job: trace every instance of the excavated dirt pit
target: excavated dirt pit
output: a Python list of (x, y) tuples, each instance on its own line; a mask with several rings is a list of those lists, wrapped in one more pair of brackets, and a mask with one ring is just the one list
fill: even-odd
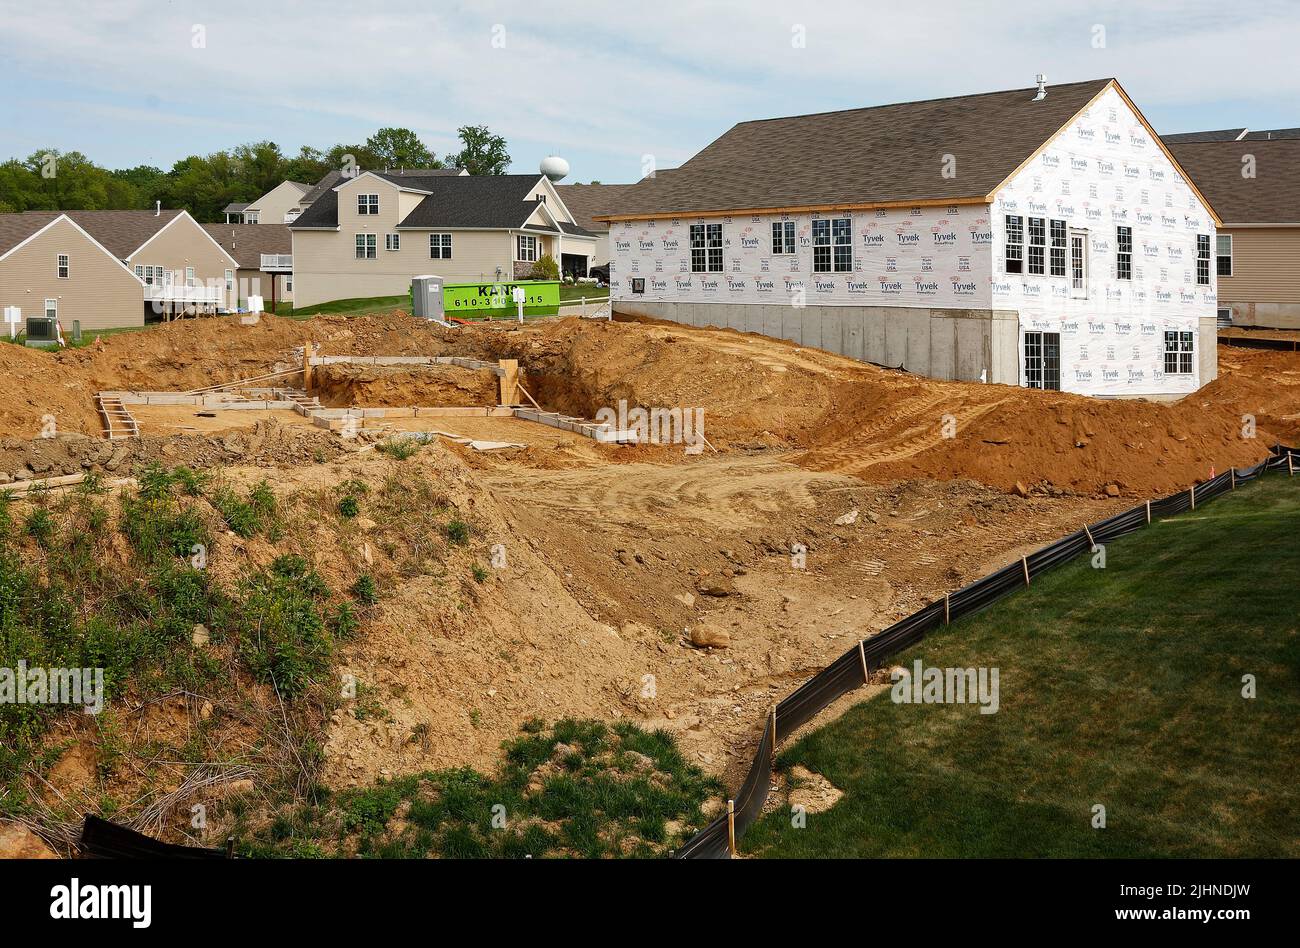
[[(919, 378), (762, 337), (660, 324), (558, 320), (511, 327), (442, 330), (400, 315), (293, 322), (267, 317), (254, 327), (207, 319), (114, 336), (97, 348), (51, 355), (0, 345), (0, 367), (9, 377), (0, 401), (0, 473), (50, 474), (103, 469), (123, 473), (149, 460), (216, 468), (235, 482), (268, 479), (283, 496), (419, 470), (433, 477), (476, 532), (468, 553), (485, 564), (499, 544), (506, 559), (482, 584), (439, 574), (406, 576), (386, 592), (343, 659), (344, 669), (368, 683), (385, 716), (338, 712), (327, 728), (323, 777), (336, 787), (445, 765), (494, 766), (501, 742), (531, 716), (625, 718), (674, 731), (691, 760), (733, 779), (747, 762), (756, 726), (769, 707), (855, 641), (1033, 548), (1146, 497), (1181, 489), (1216, 469), (1257, 462), (1274, 440), (1300, 442), (1300, 355), (1220, 348), (1222, 378), (1177, 405), (1119, 401)], [(523, 449), (481, 453), (443, 439), (404, 462), (312, 426), (291, 412), (219, 412), (209, 420), (192, 408), (133, 408), (146, 434), (175, 434), (116, 446), (84, 436), (99, 433), (92, 394), (103, 389), (186, 390), (290, 367), (305, 340), (327, 355), (445, 355), (519, 359), (526, 387), (545, 408), (588, 417), (620, 406), (703, 408), (710, 449), (692, 456), (680, 445), (619, 447), (518, 419), (451, 417), (373, 420), (387, 432), (440, 430), (468, 438), (521, 442)], [(460, 369), (330, 367), (317, 373), (323, 398), (335, 405), (489, 405), (497, 400), (496, 376)], [(400, 528), (363, 528), (355, 546), (400, 551)], [(71, 436), (32, 442), (47, 413)], [(690, 633), (705, 626), (726, 648), (696, 648)], [(1257, 437), (1242, 438), (1243, 415), (1253, 416)], [(791, 558), (794, 543), (807, 549), (806, 563)]]

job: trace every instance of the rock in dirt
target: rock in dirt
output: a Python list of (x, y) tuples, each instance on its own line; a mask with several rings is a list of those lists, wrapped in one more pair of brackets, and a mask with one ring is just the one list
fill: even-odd
[(1107, 484), (1104, 489), (1107, 496), (1114, 498), (1120, 496), (1120, 490), (1117, 484)]
[(729, 631), (721, 627), (709, 624), (700, 624), (693, 627), (690, 632), (690, 640), (692, 645), (698, 648), (725, 648), (729, 646), (731, 639)]
[(29, 830), (26, 826), (16, 823), (2, 823), (0, 827), (0, 859), (59, 859), (58, 855), (53, 852), (44, 841)]
[(857, 520), (859, 515), (859, 510), (855, 508), (847, 513), (835, 519), (834, 524), (840, 526), (846, 526), (854, 524)]
[(1029, 495), (1029, 491), (1025, 484), (1020, 481), (1016, 481), (1014, 488), (1014, 492), (1019, 496), (1026, 499)]
[(736, 595), (737, 590), (733, 581), (725, 575), (701, 578), (697, 583), (698, 592), (707, 596), (721, 598)]
[(196, 647), (203, 647), (208, 645), (210, 641), (210, 633), (206, 626), (202, 624), (195, 624), (192, 631), (192, 644)]

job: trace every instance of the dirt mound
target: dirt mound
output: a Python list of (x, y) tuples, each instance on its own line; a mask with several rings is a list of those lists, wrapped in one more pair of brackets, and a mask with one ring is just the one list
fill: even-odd
[(313, 372), (314, 392), (324, 405), (336, 407), (361, 406), (382, 407), (427, 406), (462, 406), (479, 407), (499, 404), (500, 395), (498, 377), (488, 370), (472, 370), (450, 365), (410, 366), (365, 366), (337, 364), (321, 367)]

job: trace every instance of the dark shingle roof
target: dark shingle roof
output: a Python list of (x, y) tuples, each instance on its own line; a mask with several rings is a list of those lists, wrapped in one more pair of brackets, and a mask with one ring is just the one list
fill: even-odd
[(8, 213), (0, 214), (0, 254), (6, 253), (62, 214), (56, 211), (30, 211), (22, 213)]
[[(1227, 226), (1236, 223), (1300, 223), (1300, 139), (1276, 139), (1217, 142), (1175, 143), (1170, 147), (1181, 166)], [(1243, 177), (1243, 159), (1247, 154), (1255, 157), (1255, 178)]]
[[(307, 189), (300, 200), (299, 204), (310, 204), (335, 187), (343, 180), (344, 176), (340, 170), (335, 169), (328, 172), (313, 186)], [(389, 175), (404, 177), (408, 175), (417, 176), (458, 176), (463, 174), (464, 169), (445, 169), (403, 170), (388, 172)]]
[(1228, 129), (1160, 135), (1166, 145), (1192, 143), (1247, 141), (1290, 139), (1300, 138), (1300, 128), (1262, 130), (1252, 131), (1245, 128)]
[(593, 216), (599, 214), (616, 214), (620, 212), (621, 203), (620, 198), (636, 184), (571, 184), (555, 186), (559, 196), (577, 222), (587, 230), (608, 231), (608, 223), (594, 221)]
[(292, 237), (287, 226), (282, 224), (255, 225), (251, 224), (203, 224), (203, 228), (235, 259), (241, 269), (260, 269), (262, 254), (292, 254)]
[(249, 205), (249, 203), (230, 203), (223, 208), (223, 213), (229, 214), (242, 213)]
[[(539, 201), (526, 199), (541, 178), (540, 174), (486, 176), (465, 176), (453, 173), (374, 172), (378, 176), (404, 187), (429, 193), (399, 224), (398, 228), (482, 228), (498, 229), (520, 228), (539, 205)], [(290, 225), (291, 229), (334, 228), (338, 223), (337, 192), (331, 189), (314, 202)], [(565, 231), (575, 235), (590, 236), (582, 228)]]
[[(740, 123), (671, 173), (641, 182), (619, 195), (620, 215), (684, 213), (984, 197), (993, 190), (1114, 80), (1098, 80), (1050, 86), (1044, 100), (1033, 101), (1036, 88), (1014, 90)], [(943, 177), (943, 157), (949, 153), (957, 158), (957, 176)]]
[(177, 210), (163, 210), (157, 214), (152, 210), (102, 210), (94, 211), (73, 210), (69, 211), (32, 211), (0, 215), (0, 253), (5, 252), (60, 216), (65, 214), (114, 255), (122, 261), (183, 212)]

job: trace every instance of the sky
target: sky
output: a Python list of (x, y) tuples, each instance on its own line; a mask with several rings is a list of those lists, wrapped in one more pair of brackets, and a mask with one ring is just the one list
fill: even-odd
[(559, 154), (571, 163), (570, 182), (631, 182), (650, 168), (674, 168), (740, 121), (1031, 86), (1040, 71), (1053, 83), (1116, 76), (1156, 130), (1163, 133), (1232, 127), (1271, 128), (1300, 126), (1300, 4), (1292, 0), (1128, 0), (1121, 2), (862, 0), (847, 3), (791, 0), (608, 2), (528, 0), (316, 2), (0, 0), (0, 160), (45, 149), (78, 150), (105, 167), (170, 166), (178, 159), (269, 138), (290, 156), (301, 146), (361, 142), (380, 126), (411, 127), (439, 156), (455, 149), (458, 126), (485, 124), (508, 140), (515, 172), (532, 172), (545, 155)]

